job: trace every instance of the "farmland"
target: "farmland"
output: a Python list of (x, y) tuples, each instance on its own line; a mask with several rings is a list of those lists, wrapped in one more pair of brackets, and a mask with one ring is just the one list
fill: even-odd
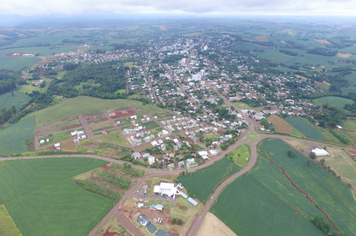
[(293, 127), (287, 122), (278, 116), (274, 115), (272, 115), (267, 118), (268, 121), (273, 123), (274, 124), (275, 132), (278, 133), (287, 134), (291, 134), (293, 130)]
[(238, 235), (265, 235), (266, 231), (273, 235), (324, 235), (306, 219), (313, 216), (324, 216), (307, 198), (292, 185), (277, 166), (269, 161), (266, 156), (286, 170), (286, 173), (296, 185), (310, 197), (321, 209), (327, 213), (340, 232), (351, 235), (355, 235), (356, 229), (355, 221), (356, 204), (351, 193), (347, 187), (323, 168), (312, 162), (307, 165), (308, 158), (296, 151), (294, 158), (287, 157), (287, 151), (291, 148), (281, 140), (277, 139), (263, 141), (260, 147), (261, 153), (259, 162), (253, 171), (248, 175), (244, 175), (233, 182), (221, 193), (211, 211), (214, 214), (230, 227)]
[(197, 236), (236, 236), (236, 234), (228, 227), (218, 218), (214, 215), (212, 213), (208, 212), (204, 219), (204, 220), (197, 234)]
[(113, 202), (103, 197), (87, 191), (75, 184), (71, 177), (90, 170), (107, 163), (99, 160), (80, 158), (54, 158), (51, 159), (16, 160), (1, 162), (0, 167), (0, 178), (7, 181), (1, 181), (0, 188), (4, 191), (0, 191), (0, 204), (4, 204), (20, 231), (25, 235), (85, 235), (112, 206)]
[(0, 131), (0, 154), (15, 154), (25, 152), (34, 148), (29, 146), (33, 139), (34, 135), (34, 116), (30, 116), (14, 124), (12, 124), (6, 128)]
[(304, 120), (302, 118), (296, 117), (288, 117), (284, 119), (286, 121), (296, 129), (306, 136), (307, 137), (313, 139), (322, 140), (320, 141), (325, 141), (327, 140), (317, 129), (313, 127)]
[(0, 235), (5, 236), (22, 236), (21, 232), (20, 232), (15, 223), (8, 212), (5, 206), (4, 205), (0, 205)]
[(23, 105), (25, 103), (30, 100), (30, 97), (26, 96), (28, 95), (25, 95), (18, 90), (19, 88), (19, 87), (13, 92), (13, 96), (11, 92), (8, 92), (0, 95), (0, 110), (4, 108), (9, 109), (13, 106), (15, 106), (16, 110), (19, 111), (19, 110)]
[(185, 175), (182, 175), (177, 178), (179, 182), (180, 182), (188, 189), (193, 191), (201, 202), (206, 203), (208, 198), (220, 181), (234, 173), (238, 172), (241, 168), (236, 165), (231, 163), (228, 158), (224, 158), (207, 167)]
[(82, 114), (94, 114), (99, 113), (106, 110), (112, 110), (120, 108), (128, 108), (132, 106), (135, 106), (141, 109), (141, 112), (160, 112), (164, 110), (153, 105), (147, 105), (143, 106), (141, 102), (130, 100), (125, 100), (121, 99), (111, 100), (100, 99), (91, 97), (80, 96), (75, 98), (65, 100), (51, 107), (35, 112), (36, 123), (36, 127), (56, 122), (70, 118), (75, 117)]
[(250, 159), (251, 150), (249, 145), (243, 144), (241, 145), (232, 151), (227, 154), (227, 158), (230, 160), (231, 160), (238, 165), (243, 168), (247, 165)]

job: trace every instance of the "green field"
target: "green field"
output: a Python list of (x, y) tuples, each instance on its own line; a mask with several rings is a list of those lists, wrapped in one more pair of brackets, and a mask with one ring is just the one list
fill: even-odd
[(27, 67), (31, 66), (36, 63), (41, 61), (41, 59), (36, 57), (8, 57), (0, 56), (0, 69), (19, 70), (21, 70)]
[(5, 206), (4, 205), (0, 205), (0, 235), (5, 236), (20, 236), (22, 235), (18, 228), (8, 212)]
[(250, 159), (251, 151), (250, 146), (245, 144), (242, 144), (232, 151), (227, 154), (227, 158), (229, 159), (232, 158), (233, 162), (237, 164), (243, 168), (247, 165)]
[(112, 143), (113, 143), (125, 146), (129, 146), (129, 144), (126, 140), (117, 130), (111, 132), (106, 135), (98, 137), (96, 138), (98, 139)]
[(144, 123), (141, 125), (146, 127), (146, 129), (152, 129), (160, 127), (159, 124), (158, 124), (154, 121), (148, 121), (150, 122)]
[(13, 97), (11, 92), (5, 93), (0, 95), (0, 110), (4, 108), (9, 109), (13, 106), (15, 106), (16, 110), (19, 111), (19, 110), (23, 105), (25, 103), (30, 100), (30, 97), (29, 97), (21, 92), (19, 90), (20, 86), (13, 91)]
[(30, 116), (14, 124), (9, 125), (9, 126), (2, 130), (0, 130), (0, 154), (13, 154), (22, 153), (32, 149), (26, 144), (28, 144), (33, 141), (34, 133), (34, 116)]
[(344, 106), (347, 104), (351, 104), (355, 103), (350, 99), (347, 99), (339, 97), (331, 96), (326, 96), (328, 97), (324, 97), (316, 99), (313, 102), (318, 105), (320, 106), (324, 104), (332, 105), (337, 107), (339, 109), (344, 109)]
[(53, 123), (83, 114), (92, 114), (101, 113), (102, 111), (109, 110), (129, 108), (129, 107), (134, 106), (138, 108), (143, 112), (149, 113), (154, 112), (160, 112), (164, 111), (164, 110), (154, 105), (142, 105), (142, 103), (138, 101), (121, 99), (112, 100), (108, 100), (90, 97), (81, 96), (74, 98), (65, 100), (51, 107), (35, 112), (36, 127), (41, 126), (48, 124)]
[(326, 212), (339, 230), (344, 234), (355, 235), (356, 231), (356, 203), (349, 189), (341, 182), (324, 169), (313, 162), (307, 165), (308, 158), (295, 150), (295, 157), (291, 158), (287, 156), (287, 152), (291, 147), (279, 139), (264, 140), (260, 147), (261, 151), (257, 165), (248, 175), (244, 175), (233, 182), (221, 193), (211, 211), (232, 229), (238, 235), (263, 235), (267, 232), (271, 235), (324, 235), (306, 219), (302, 215), (308, 218), (314, 216), (321, 216), (328, 222), (325, 216), (300, 192), (292, 185), (279, 168), (267, 159), (266, 155), (284, 169), (293, 182), (313, 200), (322, 210)]
[(105, 164), (106, 162), (100, 160), (81, 158), (54, 158), (52, 159), (44, 159), (22, 160), (5, 161), (0, 163), (0, 177), (2, 180), (0, 183), (0, 204), (4, 204), (20, 231), (25, 235), (86, 235), (97, 223), (113, 205), (113, 202), (99, 195), (87, 191), (78, 186), (71, 178), (79, 174)]
[(196, 172), (185, 174), (187, 175), (182, 175), (177, 178), (179, 182), (180, 182), (188, 189), (193, 191), (196, 195), (199, 200), (205, 204), (208, 198), (213, 191), (222, 180), (227, 177), (234, 173), (238, 172), (241, 168), (236, 165), (231, 163), (228, 158), (224, 158), (207, 167), (196, 171)]
[(297, 117), (288, 117), (284, 119), (297, 130), (298, 130), (307, 137), (313, 139), (324, 141), (328, 141), (327, 140), (317, 129), (313, 127), (301, 118)]

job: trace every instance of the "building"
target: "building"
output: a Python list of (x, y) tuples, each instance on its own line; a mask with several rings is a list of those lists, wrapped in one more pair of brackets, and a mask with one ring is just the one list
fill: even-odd
[(141, 154), (138, 152), (134, 152), (132, 155), (132, 157), (136, 160), (141, 158)]
[(321, 156), (325, 156), (330, 155), (326, 150), (318, 148), (316, 148), (312, 150), (313, 154), (314, 152), (317, 157)]
[(139, 215), (137, 219), (137, 220), (142, 226), (146, 226), (149, 222), (147, 218), (142, 215)]
[(148, 161), (149, 165), (151, 165), (155, 163), (155, 157), (151, 156), (149, 158), (148, 156)]
[(192, 205), (197, 206), (198, 204), (195, 200), (190, 197), (187, 198), (187, 199)]
[(167, 195), (169, 197), (173, 197), (173, 199), (175, 199), (175, 195), (179, 192), (177, 192), (177, 187), (174, 186), (174, 183), (165, 183), (161, 182), (160, 185), (155, 185), (154, 188), (154, 193), (162, 195)]

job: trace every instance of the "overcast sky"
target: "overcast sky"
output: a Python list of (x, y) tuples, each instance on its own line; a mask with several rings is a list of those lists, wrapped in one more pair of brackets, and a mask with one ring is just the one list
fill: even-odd
[(356, 16), (356, 0), (0, 0), (0, 16), (13, 15), (35, 16), (48, 15), (64, 15), (69, 16), (85, 14), (102, 14), (125, 13), (177, 13), (207, 15), (217, 15), (219, 14), (232, 15), (321, 15)]

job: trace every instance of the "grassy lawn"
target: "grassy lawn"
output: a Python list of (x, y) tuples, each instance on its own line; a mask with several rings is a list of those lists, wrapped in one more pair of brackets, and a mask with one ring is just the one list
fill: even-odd
[(250, 159), (251, 151), (250, 146), (245, 144), (243, 144), (241, 145), (226, 155), (228, 159), (232, 158), (233, 162), (237, 164), (243, 168), (247, 165)]
[(356, 130), (356, 120), (346, 120), (343, 125), (343, 128), (348, 131), (352, 131), (355, 132)]
[(17, 160), (1, 162), (0, 167), (0, 177), (2, 180), (0, 183), (0, 204), (4, 204), (20, 231), (25, 235), (86, 235), (106, 213), (113, 206), (113, 202), (99, 195), (87, 191), (77, 185), (71, 178), (72, 177), (107, 163), (103, 161), (99, 160), (83, 158), (53, 158), (49, 159)]
[(313, 100), (314, 103), (321, 106), (321, 105), (326, 104), (332, 105), (337, 107), (339, 109), (344, 109), (345, 104), (351, 104), (355, 103), (350, 99), (347, 99), (339, 97), (331, 96), (326, 96), (328, 97), (324, 97)]
[(126, 140), (117, 130), (111, 132), (106, 135), (98, 137), (96, 138), (98, 139), (109, 142), (119, 144), (119, 145), (128, 146), (129, 144)]
[(9, 125), (9, 126), (2, 130), (0, 130), (0, 154), (13, 154), (22, 153), (33, 149), (33, 147), (29, 147), (28, 144), (33, 141), (34, 133), (34, 116), (30, 116), (14, 124)]
[(210, 195), (221, 181), (232, 174), (238, 172), (241, 168), (236, 165), (231, 163), (228, 158), (222, 158), (222, 159), (207, 167), (185, 175), (182, 175), (177, 178), (179, 182), (180, 182), (188, 189), (193, 191), (196, 195), (199, 200), (205, 204), (207, 200)]
[(20, 232), (15, 223), (8, 212), (5, 206), (4, 205), (0, 205), (0, 235), (5, 236), (22, 236), (21, 232)]
[(323, 141), (327, 141), (327, 139), (315, 128), (308, 122), (301, 118), (297, 117), (286, 117), (285, 120), (304, 135), (309, 138)]
[(255, 135), (253, 135), (249, 134), (248, 137), (248, 138), (252, 140), (256, 140), (259, 138)]
[[(302, 215), (308, 218), (314, 216), (321, 216), (328, 222), (324, 215), (300, 192), (290, 183), (279, 168), (262, 155), (266, 155), (283, 168), (294, 183), (303, 191), (307, 193), (310, 197), (322, 210), (326, 212), (342, 233), (355, 236), (356, 228), (356, 204), (351, 193), (347, 187), (323, 168), (312, 162), (307, 166), (308, 158), (296, 151), (294, 158), (289, 158), (286, 153), (291, 147), (279, 139), (264, 140), (260, 147), (261, 153), (259, 161), (254, 170), (231, 183), (218, 198), (217, 202), (210, 210), (225, 223), (238, 235), (265, 235), (265, 231), (272, 235), (324, 235), (306, 219)], [(296, 210), (301, 213), (296, 214)]]
[(90, 97), (81, 96), (74, 98), (70, 99), (66, 99), (58, 104), (48, 108), (41, 110), (35, 112), (36, 127), (41, 126), (48, 124), (53, 123), (83, 114), (96, 114), (106, 110), (111, 110), (128, 108), (132, 106), (135, 106), (141, 110), (140, 112), (147, 113), (163, 111), (164, 110), (154, 105), (142, 105), (142, 103), (137, 101), (124, 99), (108, 100)]

